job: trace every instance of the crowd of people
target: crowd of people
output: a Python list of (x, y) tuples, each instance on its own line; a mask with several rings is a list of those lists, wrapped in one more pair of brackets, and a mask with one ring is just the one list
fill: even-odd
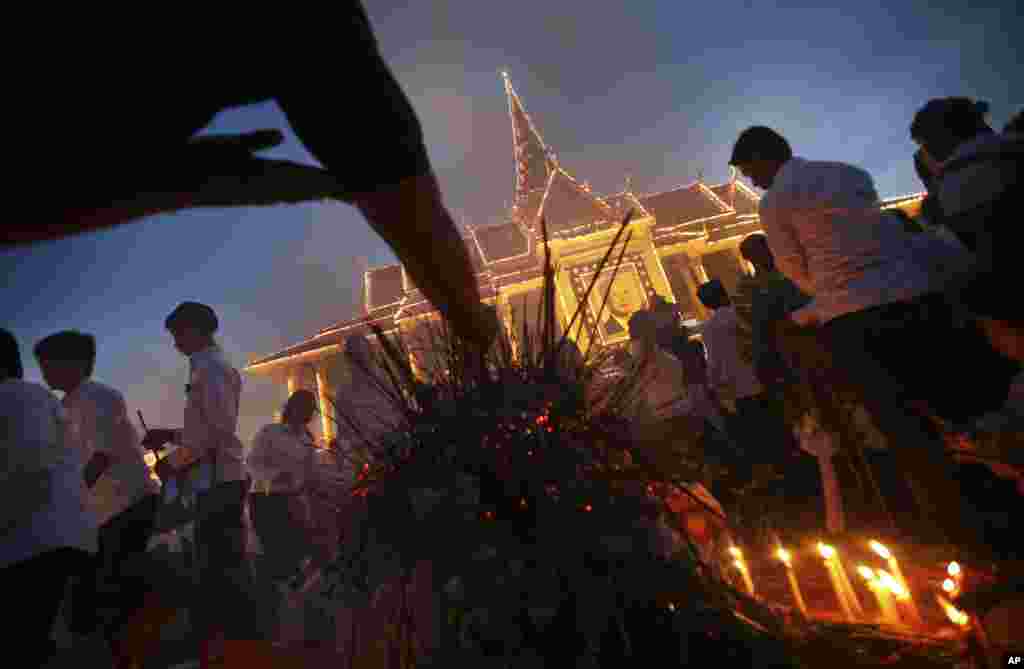
[[(1003, 296), (1011, 276), (1005, 232), (1012, 219), (1008, 199), (1019, 177), (1020, 135), (1012, 123), (1000, 134), (985, 123), (986, 106), (962, 97), (929, 101), (913, 119), (910, 135), (921, 147), (913, 159), (928, 193), (918, 222), (897, 211), (883, 211), (870, 175), (855, 166), (797, 158), (783, 135), (762, 125), (745, 130), (735, 143), (731, 164), (766, 192), (758, 206), (764, 233), (748, 236), (740, 245), (741, 256), (754, 268), (731, 297), (717, 279), (699, 286), (698, 298), (713, 315), (692, 332), (670, 319), (658, 329), (647, 311), (633, 316), (630, 336), (684, 366), (675, 388), (686, 400), (672, 405), (664, 383), (646, 386), (646, 404), (663, 408), (661, 418), (679, 412), (699, 417), (717, 444), (705, 447), (716, 455), (729, 454), (734, 473), (749, 474), (758, 466), (780, 469), (788, 493), (804, 496), (789, 455), (800, 450), (818, 460), (827, 530), (842, 533), (849, 525), (835, 459), (879, 463), (878, 455), (866, 456), (864, 445), (882, 446), (887, 464), (874, 482), (880, 496), (894, 503), (895, 523), (908, 539), (956, 544), (986, 556), (995, 542), (964, 510), (984, 505), (987, 491), (960, 489), (971, 485), (947, 452), (951, 435), (965, 435), (998, 415), (1003, 429), (1020, 428), (1021, 355), (1014, 343), (1022, 324), (1016, 302)], [(1016, 479), (1016, 495), (1023, 491), (1024, 472), (1001, 466), (999, 475)], [(655, 363), (669, 384), (677, 372)], [(908, 495), (893, 494), (893, 470), (898, 483)], [(698, 334), (706, 355), (696, 355)]]
[[(713, 314), (695, 342), (662, 308), (634, 316), (629, 328), (638, 352), (657, 356), (643, 419), (683, 412), (705, 429), (706, 450), (740, 471), (785, 464), (786, 455), (801, 448), (819, 462), (830, 531), (847, 528), (834, 458), (855, 448), (851, 415), (865, 416), (887, 446), (888, 457), (914, 494), (910, 535), (977, 548), (987, 543), (962, 513), (965, 505), (939, 425), (952, 425), (963, 431), (979, 419), (1001, 412), (1009, 425), (1020, 426), (1024, 324), (1017, 301), (1004, 297), (1011, 282), (1010, 199), (1020, 176), (1021, 114), (999, 133), (985, 122), (986, 106), (965, 98), (943, 98), (926, 103), (911, 122), (910, 136), (920, 147), (913, 161), (929, 193), (923, 204), (924, 233), (880, 208), (871, 176), (850, 164), (802, 160), (778, 132), (758, 125), (740, 134), (730, 163), (766, 192), (759, 206), (764, 234), (745, 239), (740, 251), (755, 269), (732, 296), (716, 281), (700, 287), (699, 299)], [(0, 567), (5, 593), (25, 593), (8, 624), (9, 649), (27, 666), (43, 666), (55, 652), (51, 633), (70, 582), (74, 584), (69, 622), (76, 635), (102, 635), (122, 667), (139, 666), (141, 652), (125, 632), (156, 596), (142, 566), (158, 513), (160, 487), (145, 463), (145, 450), (178, 446), (160, 461), (160, 479), (187, 476), (198, 490), (194, 538), (203, 596), (190, 611), (205, 665), (230, 641), (254, 637), (240, 611), (251, 607), (250, 526), (261, 541), (266, 572), (280, 582), (303, 557), (315, 557), (336, 543), (316, 521), (315, 491), (353, 473), (315, 454), (307, 427), (315, 412), (314, 398), (304, 390), (289, 397), (281, 420), (262, 429), (248, 453), (236, 434), (242, 379), (216, 344), (217, 316), (207, 305), (186, 301), (164, 323), (191, 368), (181, 429), (150, 428), (139, 441), (120, 393), (91, 379), (97, 348), (90, 335), (64, 331), (41, 340), (33, 350), (48, 386), (65, 394), (60, 402), (43, 386), (24, 381), (20, 349), (11, 332), (0, 331), (0, 475), (4, 497)], [(198, 143), (195, 137), (221, 109), (277, 100), (301, 141), (324, 166), (338, 198), (355, 205), (395, 252), (413, 281), (466, 340), (487, 348), (499, 327), (494, 313), (481, 305), (472, 266), (432, 173), (417, 116), (380, 55), (364, 8), (355, 0), (345, 7), (350, 20), (332, 25), (330, 38), (306, 40), (334, 50), (322, 63), (344, 60), (365, 103), (322, 99), (317, 54), (298, 48), (290, 85), (271, 85), (211, 69), (212, 80), (185, 95), (168, 97), (163, 87), (177, 76), (172, 68), (146, 78), (153, 90), (112, 86), (82, 115), (55, 123), (40, 118), (74, 179), (48, 223), (10, 223), (3, 244), (28, 243), (118, 224), (153, 212), (137, 203), (139, 193), (181, 192), (171, 210), (200, 204), (188, 193), (219, 173), (250, 179), (263, 141)], [(335, 140), (339, 101), (346, 115), (375, 129)], [(67, 67), (117, 71), (83, 57)], [(194, 51), (219, 55), (219, 44), (193, 43)], [(159, 110), (145, 117), (122, 113), (130, 106)], [(807, 409), (795, 421), (786, 413), (791, 403)]]

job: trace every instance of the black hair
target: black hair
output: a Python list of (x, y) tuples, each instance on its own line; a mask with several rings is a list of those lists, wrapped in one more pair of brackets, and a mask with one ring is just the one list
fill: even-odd
[(628, 321), (628, 327), (631, 338), (635, 339), (649, 335), (655, 335), (656, 322), (653, 316), (649, 311), (641, 310), (633, 314)]
[(758, 159), (762, 159), (785, 162), (792, 158), (793, 152), (787, 140), (780, 134), (774, 130), (765, 126), (752, 126), (743, 131), (735, 142), (729, 165), (740, 165)]
[(73, 362), (81, 365), (83, 373), (87, 378), (93, 374), (96, 355), (96, 345), (94, 336), (76, 331), (62, 331), (43, 338), (35, 345), (34, 350), (35, 357), (40, 361), (48, 361)]
[(698, 289), (698, 297), (703, 305), (712, 309), (717, 309), (728, 306), (731, 302), (728, 293), (722, 283), (717, 279), (713, 279), (701, 285)]
[(183, 302), (165, 319), (165, 328), (172, 332), (182, 327), (192, 327), (197, 329), (205, 336), (213, 335), (217, 330), (219, 325), (216, 314), (212, 308), (204, 304), (196, 302)]
[(316, 406), (316, 399), (314, 393), (307, 389), (299, 389), (290, 395), (286, 402), (282, 411), (282, 422), (287, 422), (291, 412), (295, 410), (295, 406), (302, 400), (306, 400), (312, 403), (315, 410)]
[(19, 346), (16, 339), (11, 332), (5, 329), (0, 329), (0, 380), (11, 378), (18, 379), (22, 379), (24, 375)]
[(941, 161), (946, 161), (958, 145), (983, 133), (992, 132), (985, 119), (989, 106), (988, 102), (977, 101), (964, 97), (950, 97), (930, 100), (915, 114), (910, 127), (910, 135), (913, 140), (925, 146), (935, 159)]
[(739, 245), (740, 255), (746, 260), (751, 261), (746, 250), (744, 249), (749, 249), (751, 245), (757, 244), (767, 251), (769, 256), (774, 264), (774, 259), (769, 248), (766, 235), (762, 233), (753, 233), (744, 238)]

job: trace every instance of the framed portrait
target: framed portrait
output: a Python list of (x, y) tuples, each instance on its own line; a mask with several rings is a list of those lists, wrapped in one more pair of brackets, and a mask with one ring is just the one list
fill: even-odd
[(654, 292), (641, 255), (624, 258), (619, 268), (607, 267), (597, 276), (596, 264), (572, 268), (573, 285), (577, 300), (582, 300), (587, 287), (596, 275), (596, 282), (586, 305), (586, 326), (590, 332), (596, 329), (598, 339), (605, 345), (629, 341), (628, 323), (631, 316), (638, 311), (650, 307)]

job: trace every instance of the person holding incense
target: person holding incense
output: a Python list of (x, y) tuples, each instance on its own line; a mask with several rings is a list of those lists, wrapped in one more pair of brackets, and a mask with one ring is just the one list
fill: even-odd
[(181, 470), (191, 467), (198, 488), (195, 533), (196, 548), (204, 558), (200, 565), (199, 583), (204, 599), (193, 606), (190, 617), (201, 638), (200, 660), (207, 663), (223, 654), (226, 640), (248, 640), (252, 633), (245, 616), (239, 613), (251, 609), (252, 578), (246, 556), (246, 533), (243, 515), (247, 489), (247, 478), (242, 443), (236, 435), (241, 388), (241, 376), (228, 360), (214, 339), (219, 323), (212, 307), (196, 302), (182, 302), (166, 319), (165, 326), (173, 338), (176, 349), (189, 360), (190, 373), (184, 416), (184, 427), (180, 429), (149, 429), (142, 444), (149, 448), (157, 448), (169, 442), (179, 445), (179, 449), (170, 455), (170, 466)]

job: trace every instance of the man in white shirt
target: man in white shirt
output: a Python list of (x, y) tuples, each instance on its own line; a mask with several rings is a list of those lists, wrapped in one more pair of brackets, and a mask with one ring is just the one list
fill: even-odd
[[(910, 236), (880, 212), (879, 199), (869, 174), (858, 168), (837, 162), (813, 162), (794, 157), (787, 140), (772, 129), (759, 126), (746, 129), (737, 140), (730, 163), (766, 191), (760, 203), (761, 221), (778, 269), (814, 299), (789, 317), (801, 325), (822, 325), (820, 332), (835, 359), (835, 380), (858, 389), (865, 405), (893, 446), (893, 454), (904, 471), (914, 472), (930, 495), (920, 509), (927, 521), (917, 526), (943, 528), (946, 539), (962, 538), (961, 545), (973, 543), (960, 518), (960, 494), (950, 475), (941, 440), (922, 417), (910, 408), (911, 401), (925, 399), (941, 412), (965, 414), (980, 407), (989, 396), (1005, 395), (1006, 388), (992, 390), (993, 380), (987, 377), (997, 365), (980, 349), (973, 333), (957, 329), (953, 310), (941, 295), (934, 271), (911, 254)], [(937, 350), (948, 352), (937, 365), (933, 352)]]
[(23, 381), (20, 354), (16, 340), (7, 330), (0, 330), (0, 515), (0, 587), (14, 607), (4, 624), (6, 650), (19, 666), (43, 667), (57, 649), (50, 637), (70, 577), (80, 572), (96, 550), (96, 521), (87, 501), (87, 492), (83, 479), (83, 462), (80, 453), (63, 445), (63, 410), (56, 398), (42, 386)]
[(702, 327), (702, 338), (707, 351), (709, 383), (719, 397), (730, 399), (735, 402), (740, 434), (735, 435), (743, 449), (748, 455), (749, 464), (775, 465), (781, 463), (793, 448), (784, 424), (780, 392), (769, 393), (761, 383), (752, 364), (745, 361), (741, 355), (739, 337), (741, 324), (736, 311), (724, 287), (717, 279), (699, 286), (698, 297), (704, 306), (714, 311)]
[(129, 420), (125, 400), (117, 391), (91, 379), (96, 355), (95, 340), (91, 335), (66, 330), (47, 337), (37, 343), (34, 352), (48, 386), (64, 393), (63, 405), (67, 416), (65, 446), (77, 451), (86, 465), (84, 477), (90, 492), (89, 500), (99, 523), (99, 555), (93, 569), (84, 575), (74, 594), (73, 631), (80, 634), (92, 633), (96, 627), (97, 589), (100, 579), (117, 588), (117, 594), (111, 604), (120, 612), (103, 631), (109, 643), (116, 644), (121, 628), (133, 613), (142, 606), (148, 587), (139, 564), (140, 557), (145, 554), (157, 512), (159, 485), (150, 477), (138, 436)]
[(195, 302), (183, 302), (169, 315), (165, 323), (178, 351), (188, 357), (190, 370), (183, 429), (150, 429), (142, 444), (153, 449), (169, 442), (179, 445), (185, 455), (171, 454), (181, 462), (193, 462), (199, 473), (195, 479), (200, 490), (196, 502), (195, 544), (201, 558), (200, 587), (205, 599), (193, 608), (193, 623), (201, 632), (203, 657), (219, 654), (223, 639), (247, 639), (250, 632), (249, 621), (244, 613), (250, 603), (251, 577), (245, 551), (246, 535), (243, 517), (246, 494), (246, 474), (242, 443), (236, 435), (241, 388), (241, 375), (228, 361), (214, 339), (219, 320), (211, 307)]

